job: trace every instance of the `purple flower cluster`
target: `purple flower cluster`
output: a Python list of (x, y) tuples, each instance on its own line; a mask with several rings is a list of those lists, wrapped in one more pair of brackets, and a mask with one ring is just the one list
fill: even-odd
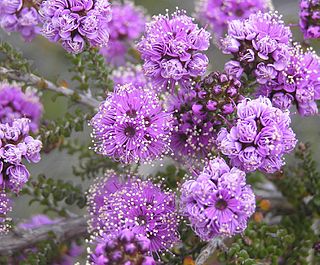
[(229, 22), (236, 19), (245, 19), (249, 17), (249, 15), (256, 13), (259, 11), (263, 12), (268, 10), (270, 5), (270, 0), (201, 0), (197, 2), (196, 10), (198, 18), (201, 20), (203, 24), (208, 24), (217, 37), (221, 37), (226, 30)]
[(142, 67), (138, 65), (127, 64), (126, 66), (116, 68), (112, 73), (112, 79), (114, 83), (115, 86), (122, 86), (127, 84), (131, 84), (135, 87), (140, 89), (145, 88), (149, 86), (149, 82), (144, 74)]
[(319, 0), (301, 0), (300, 5), (300, 27), (304, 35), (304, 38), (309, 39), (315, 39), (320, 38), (320, 4)]
[(87, 45), (95, 47), (102, 47), (107, 45), (109, 40), (108, 23), (111, 19), (111, 8), (108, 0), (47, 0), (42, 2), (39, 11), (43, 21), (42, 35), (53, 42), (61, 41), (64, 49), (71, 53), (81, 53)]
[(5, 31), (10, 32), (20, 32), (21, 36), (23, 37), (25, 41), (31, 41), (39, 31), (38, 25), (40, 21), (39, 15), (37, 9), (37, 5), (34, 1), (12, 0), (0, 0), (0, 25)]
[[(83, 248), (73, 241), (68, 248), (67, 250), (63, 248), (62, 254), (59, 256), (55, 257), (55, 261), (51, 264), (54, 265), (71, 265), (75, 264), (75, 259), (80, 256), (83, 252)], [(50, 219), (47, 215), (39, 214), (40, 215), (35, 215), (29, 220), (25, 222), (18, 225), (19, 228), (23, 230), (30, 230), (58, 223), (61, 219)], [(19, 257), (19, 262), (20, 262), (24, 261), (25, 257), (24, 255), (23, 255)], [(33, 248), (31, 249), (27, 249), (27, 251), (37, 252), (37, 248)], [(64, 244), (63, 247), (67, 247)]]
[(151, 252), (158, 251), (163, 251), (172, 247), (178, 240), (177, 230), (179, 221), (175, 206), (175, 195), (169, 191), (162, 191), (159, 186), (155, 185), (148, 181), (143, 181), (139, 179), (132, 177), (126, 182), (121, 185), (117, 185), (113, 175), (111, 181), (106, 178), (104, 183), (99, 184), (99, 188), (107, 190), (102, 192), (95, 188), (89, 190), (89, 206), (90, 214), (95, 220), (89, 221), (89, 225), (93, 225), (98, 224), (98, 226), (90, 228), (93, 232), (95, 230), (102, 235), (116, 235), (124, 229), (128, 229), (138, 235), (146, 236), (150, 241), (150, 245), (149, 249)]
[(291, 152), (294, 148), (297, 141), (294, 133), (290, 126), (291, 121), (288, 112), (284, 112), (277, 108), (273, 107), (271, 101), (265, 97), (260, 97), (254, 100), (243, 100), (237, 107), (237, 124), (231, 128), (229, 133), (224, 127), (219, 133), (217, 140), (218, 147), (224, 155), (228, 156), (232, 165), (246, 172), (251, 172), (256, 170), (260, 170), (267, 173), (273, 173), (279, 170), (283, 164), (283, 155)]
[(171, 122), (171, 115), (164, 111), (159, 100), (153, 91), (134, 87), (131, 83), (123, 86), (118, 86), (115, 90), (100, 107), (99, 111), (92, 119), (90, 123), (93, 128), (93, 136), (96, 140), (95, 147), (96, 152), (112, 158), (123, 163), (126, 163), (151, 161), (160, 157), (169, 151), (170, 128)]
[(22, 118), (27, 118), (31, 121), (29, 125), (32, 132), (36, 132), (38, 129), (43, 110), (43, 107), (38, 96), (34, 92), (30, 90), (23, 92), (20, 87), (15, 85), (11, 85), (7, 83), (0, 83), (0, 123), (12, 123), (15, 119)]
[(240, 94), (241, 83), (232, 76), (223, 73), (213, 72), (200, 82), (196, 83), (193, 90), (182, 89), (177, 96), (170, 96), (168, 103), (169, 109), (174, 115), (174, 121), (173, 125), (174, 129), (171, 138), (171, 148), (177, 158), (181, 159), (192, 158), (192, 163), (199, 159), (202, 159), (208, 156), (214, 145), (215, 136), (226, 120), (231, 119), (237, 102), (242, 98)]
[(110, 265), (114, 264), (121, 265), (156, 265), (156, 263), (152, 256), (149, 254), (150, 244), (150, 240), (142, 235), (138, 235), (127, 229), (124, 229), (116, 235), (112, 235), (104, 236), (98, 238), (96, 247), (92, 254), (90, 255), (89, 260), (90, 264), (95, 265)]
[(10, 189), (12, 192), (19, 193), (23, 186), (28, 181), (30, 174), (24, 164), (23, 166), (22, 159), (25, 158), (30, 163), (36, 163), (40, 161), (40, 152), (42, 145), (41, 141), (29, 136), (30, 127), (29, 129), (29, 119), (22, 118), (14, 121), (10, 124), (0, 124), (0, 185), (1, 189)]
[(130, 46), (130, 43), (140, 37), (144, 30), (146, 21), (144, 11), (141, 7), (136, 7), (132, 1), (126, 1), (122, 4), (115, 1), (112, 5), (112, 20), (108, 24), (110, 35), (110, 41), (108, 47), (101, 48), (101, 52), (105, 57), (107, 62), (113, 65), (117, 66), (124, 65), (128, 54), (128, 50)]
[(266, 84), (261, 86), (257, 93), (266, 96), (270, 98), (274, 106), (283, 110), (289, 109), (294, 103), (297, 107), (298, 111), (301, 116), (310, 116), (318, 113), (318, 109), (316, 101), (320, 99), (320, 58), (312, 51), (303, 52), (299, 45), (291, 49), (289, 63), (286, 69), (280, 73), (277, 79), (270, 85)]
[(163, 89), (174, 88), (177, 83), (184, 87), (190, 85), (192, 79), (205, 74), (208, 63), (208, 57), (202, 53), (209, 48), (210, 33), (196, 25), (191, 17), (186, 16), (184, 11), (178, 11), (171, 16), (165, 15), (154, 16), (151, 22), (147, 24), (145, 35), (137, 45), (138, 49), (141, 53), (142, 58), (144, 61), (144, 69), (146, 76), (150, 77), (153, 84), (157, 89)]
[(228, 26), (228, 33), (222, 41), (222, 48), (224, 53), (233, 55), (233, 59), (226, 63), (225, 68), (226, 72), (239, 77), (244, 73), (251, 79), (255, 79), (260, 84), (272, 83), (278, 77), (279, 73), (287, 67), (292, 34), (289, 27), (286, 27), (280, 17), (275, 13), (263, 13), (259, 12), (256, 14), (252, 14), (247, 20), (235, 20), (230, 22)]
[(186, 181), (182, 186), (181, 193), (181, 205), (183, 213), (189, 220), (196, 234), (203, 240), (210, 240), (214, 237), (222, 235), (225, 236), (232, 236), (245, 230), (248, 220), (255, 210), (255, 197), (250, 185), (246, 185), (246, 174), (242, 171), (234, 167), (231, 169), (221, 157), (216, 159), (210, 160), (208, 164), (195, 180)]
[(8, 224), (9, 218), (7, 218), (7, 214), (12, 211), (12, 201), (4, 191), (0, 191), (0, 235), (7, 233), (10, 227)]

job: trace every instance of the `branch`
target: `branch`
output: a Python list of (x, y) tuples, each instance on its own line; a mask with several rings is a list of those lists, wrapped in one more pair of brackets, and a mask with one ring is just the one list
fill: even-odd
[(45, 226), (27, 231), (23, 231), (19, 230), (9, 233), (8, 235), (0, 236), (0, 256), (7, 256), (24, 249), (29, 248), (34, 245), (44, 240), (53, 239), (58, 242), (67, 241), (74, 238), (85, 235), (87, 232), (87, 220), (83, 217), (76, 217), (74, 218), (62, 219), (61, 221), (55, 224)]
[(75, 96), (77, 97), (77, 101), (81, 103), (90, 107), (97, 108), (99, 105), (99, 101), (91, 97), (84, 94), (80, 94), (69, 88), (55, 85), (53, 82), (46, 80), (34, 74), (30, 73), (20, 73), (19, 71), (5, 68), (6, 67), (0, 67), (0, 75), (4, 75), (10, 79), (23, 82), (30, 85), (40, 88), (45, 88), (51, 90), (55, 92), (60, 93), (66, 96)]

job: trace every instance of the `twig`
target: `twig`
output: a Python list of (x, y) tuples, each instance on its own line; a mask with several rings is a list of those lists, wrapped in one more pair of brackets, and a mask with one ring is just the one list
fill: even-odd
[(69, 88), (55, 85), (53, 82), (46, 80), (34, 74), (30, 73), (20, 73), (19, 71), (5, 68), (6, 67), (0, 67), (0, 76), (3, 75), (10, 79), (23, 82), (30, 85), (40, 88), (43, 88), (51, 90), (55, 92), (60, 93), (66, 96), (77, 96), (77, 101), (81, 103), (91, 107), (96, 108), (99, 106), (99, 101), (93, 98), (83, 94), (77, 92)]
[(225, 248), (223, 241), (223, 239), (218, 237), (219, 238), (215, 238), (212, 240), (206, 245), (204, 249), (202, 249), (199, 255), (196, 260), (196, 265), (204, 265), (207, 261), (210, 258), (217, 248), (221, 247)]
[(58, 223), (54, 224), (45, 226), (35, 229), (28, 231), (23, 231), (19, 230), (9, 233), (8, 235), (0, 236), (0, 256), (7, 256), (24, 249), (29, 248), (34, 245), (42, 241), (47, 240), (52, 238), (57, 242), (61, 242), (65, 241), (85, 235), (87, 232), (87, 220), (83, 217), (76, 217), (74, 218), (63, 219)]

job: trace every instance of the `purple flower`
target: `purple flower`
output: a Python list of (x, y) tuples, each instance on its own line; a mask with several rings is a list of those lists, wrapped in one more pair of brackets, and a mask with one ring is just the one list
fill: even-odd
[(138, 65), (134, 65), (128, 64), (127, 66), (121, 67), (116, 68), (112, 73), (112, 79), (114, 83), (115, 86), (122, 86), (128, 84), (132, 84), (134, 87), (142, 89), (149, 86), (149, 82), (143, 72), (142, 66)]
[(42, 30), (42, 34), (50, 40), (54, 42), (61, 41), (63, 48), (71, 53), (80, 53), (85, 49), (87, 45), (95, 47), (100, 47), (107, 46), (109, 38), (108, 23), (111, 19), (111, 10), (109, 1), (103, 1), (81, 0), (77, 1), (71, 0), (66, 0), (62, 1), (58, 0), (46, 0), (41, 3), (39, 11), (44, 22)]
[(171, 147), (177, 159), (192, 162), (198, 162), (209, 155), (214, 145), (214, 141), (217, 133), (226, 120), (232, 120), (232, 114), (235, 108), (235, 102), (237, 102), (243, 97), (240, 95), (241, 83), (232, 76), (223, 73), (213, 72), (202, 80), (194, 85), (194, 90), (189, 90), (183, 89), (175, 96), (171, 96), (167, 103), (170, 111), (174, 116), (173, 130), (171, 140)]
[(246, 172), (251, 172), (258, 169), (267, 173), (273, 173), (279, 170), (283, 164), (282, 159), (283, 155), (291, 152), (294, 148), (297, 141), (295, 135), (290, 127), (290, 119), (288, 113), (274, 107), (269, 99), (265, 97), (260, 97), (254, 100), (243, 100), (237, 107), (237, 114), (238, 118), (236, 126), (232, 127), (229, 133), (225, 130), (221, 130), (217, 138), (217, 143), (218, 147), (222, 153), (230, 158), (232, 165), (237, 167)]
[(103, 54), (106, 59), (107, 63), (110, 63), (115, 66), (119, 66), (124, 65), (127, 60), (132, 60), (128, 52), (129, 48), (133, 41), (140, 37), (144, 30), (146, 21), (145, 15), (145, 11), (140, 7), (134, 6), (133, 2), (126, 1), (122, 4), (117, 2), (113, 3), (112, 8), (112, 20), (108, 24), (110, 32), (110, 43), (108, 46), (101, 49), (101, 53)]
[(29, 119), (22, 119), (14, 120), (12, 123), (0, 124), (0, 188), (3, 189), (7, 188), (18, 194), (28, 180), (30, 175), (26, 167), (22, 163), (24, 157), (29, 162), (35, 163), (40, 161), (40, 152), (42, 145), (41, 141), (33, 139), (29, 134), (30, 127), (29, 126)]
[(43, 107), (38, 96), (31, 90), (29, 89), (23, 92), (20, 87), (15, 85), (11, 85), (7, 83), (0, 83), (0, 123), (12, 123), (16, 119), (23, 118), (27, 118), (31, 121), (29, 125), (32, 131), (35, 132), (38, 130), (40, 121), (43, 111)]
[(144, 265), (156, 265), (156, 263), (152, 256), (149, 254), (150, 244), (150, 240), (146, 237), (142, 235), (138, 235), (127, 229), (124, 229), (116, 235), (107, 235), (100, 237), (96, 240), (96, 246), (94, 250), (90, 255), (89, 260), (89, 264), (98, 265), (106, 265), (117, 264), (121, 265), (132, 264), (132, 260), (139, 260), (139, 264)]
[(245, 19), (249, 17), (249, 15), (256, 13), (259, 11), (265, 12), (270, 8), (268, 0), (201, 0), (197, 2), (196, 10), (198, 17), (204, 25), (209, 25), (214, 33), (215, 33), (217, 38), (221, 37), (226, 30), (229, 22), (233, 20), (240, 19)]
[(320, 15), (319, 9), (320, 11), (320, 5), (319, 1), (315, 0), (301, 0), (300, 3), (300, 27), (305, 39), (315, 39), (320, 38), (320, 27), (319, 23)]
[(25, 3), (21, 0), (14, 0), (12, 1), (4, 0), (0, 2), (0, 26), (5, 30), (9, 32), (17, 31), (21, 34), (25, 41), (31, 41), (35, 36), (38, 32), (38, 25), (40, 22), (39, 15), (36, 8), (35, 4)]
[(193, 229), (200, 238), (208, 241), (217, 236), (232, 236), (245, 230), (248, 220), (255, 210), (255, 197), (250, 186), (246, 184), (245, 176), (244, 172), (234, 167), (231, 170), (222, 158), (211, 159), (208, 164), (195, 180), (190, 180), (183, 183), (181, 190), (181, 208), (184, 216), (188, 217)]
[[(97, 207), (90, 213), (95, 213), (99, 226), (92, 228), (107, 235), (116, 235), (124, 229), (128, 229), (134, 233), (146, 237), (150, 240), (150, 245), (148, 250), (152, 252), (164, 251), (172, 247), (178, 240), (177, 230), (179, 221), (175, 206), (175, 199), (174, 194), (168, 191), (163, 191), (157, 186), (148, 181), (143, 181), (132, 177), (129, 181), (120, 186), (114, 185), (111, 181), (112, 191), (102, 192), (104, 204), (97, 203), (90, 205), (93, 200), (89, 200), (90, 207)], [(106, 184), (110, 183), (106, 177)], [(89, 224), (95, 224), (95, 222), (89, 222)], [(109, 184), (103, 187), (110, 187)], [(102, 201), (102, 196), (99, 200)]]
[(188, 86), (191, 82), (191, 78), (204, 74), (208, 64), (208, 58), (201, 52), (208, 49), (209, 45), (210, 34), (206, 31), (196, 25), (191, 17), (186, 16), (184, 11), (178, 11), (171, 16), (165, 15), (154, 16), (151, 22), (147, 24), (145, 35), (137, 46), (144, 61), (144, 69), (146, 76), (150, 77), (155, 88), (165, 90), (169, 88), (173, 89), (176, 83), (184, 87)]
[(280, 17), (275, 13), (264, 13), (258, 12), (251, 14), (246, 20), (233, 20), (228, 25), (228, 33), (221, 43), (222, 49), (224, 53), (233, 55), (233, 59), (224, 66), (227, 73), (232, 74), (239, 78), (245, 73), (249, 79), (256, 79), (259, 84), (273, 84), (281, 73), (288, 65), (289, 51), (291, 47), (291, 40), (292, 34), (289, 27), (286, 27)]
[(290, 49), (289, 59), (286, 68), (280, 72), (274, 83), (267, 83), (259, 88), (258, 93), (266, 96), (270, 98), (274, 106), (284, 110), (290, 108), (294, 103), (297, 107), (298, 111), (301, 116), (309, 116), (317, 114), (318, 112), (316, 101), (320, 99), (320, 80), (319, 82), (320, 75), (319, 71), (320, 67), (320, 58), (311, 50), (304, 52), (298, 44)]
[(123, 163), (129, 163), (141, 161), (150, 161), (158, 158), (169, 151), (169, 144), (171, 120), (171, 115), (163, 110), (157, 97), (152, 90), (136, 88), (131, 84), (119, 86), (115, 90), (100, 107), (98, 112), (91, 121), (91, 125), (93, 128), (93, 138), (96, 140), (95, 147), (96, 152), (112, 158)]

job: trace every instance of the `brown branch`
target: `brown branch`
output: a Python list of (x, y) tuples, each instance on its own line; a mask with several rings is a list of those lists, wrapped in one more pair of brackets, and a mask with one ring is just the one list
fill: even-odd
[(74, 218), (62, 219), (61, 221), (55, 224), (43, 226), (39, 228), (27, 231), (23, 231), (19, 230), (9, 233), (8, 235), (0, 236), (0, 256), (7, 256), (24, 249), (29, 248), (34, 245), (40, 242), (45, 240), (52, 239), (57, 242), (61, 242), (65, 241), (85, 235), (86, 235), (87, 231), (87, 222), (86, 218), (82, 217), (76, 217)]
[(29, 85), (43, 89), (48, 89), (55, 92), (60, 93), (66, 96), (77, 96), (77, 101), (83, 104), (91, 107), (96, 108), (99, 106), (99, 101), (87, 95), (78, 93), (71, 89), (63, 86), (59, 86), (50, 81), (44, 79), (34, 74), (30, 73), (20, 73), (19, 71), (11, 69), (8, 69), (4, 67), (0, 67), (0, 76), (2, 75), (12, 80), (23, 82)]

